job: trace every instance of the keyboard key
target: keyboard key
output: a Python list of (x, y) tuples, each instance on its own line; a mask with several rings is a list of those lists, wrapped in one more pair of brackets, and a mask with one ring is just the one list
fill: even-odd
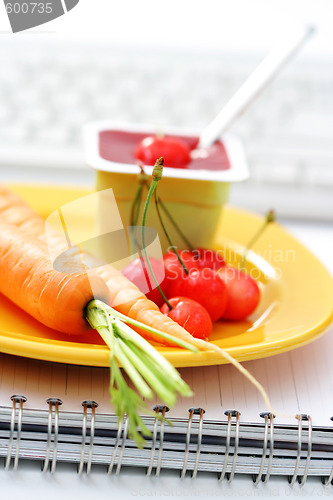
[(11, 125), (3, 127), (0, 131), (0, 144), (11, 144), (16, 145), (21, 143), (25, 138), (27, 134), (27, 132), (26, 127), (23, 126), (19, 124), (15, 125)]
[[(333, 186), (333, 162), (331, 165), (321, 164), (313, 165), (305, 169), (304, 176), (307, 182), (315, 186), (325, 187), (331, 189)], [(333, 198), (333, 192), (332, 195)]]
[(256, 162), (253, 166), (251, 170), (251, 174), (254, 180), (256, 181), (274, 184), (277, 183), (290, 185), (295, 183), (300, 180), (301, 174), (299, 166), (294, 164), (290, 162), (286, 164), (281, 158), (281, 162), (276, 162), (268, 161), (264, 163), (260, 163)]
[(42, 130), (38, 132), (36, 139), (37, 141), (44, 145), (49, 144), (57, 144), (60, 146), (67, 143), (70, 137), (70, 133), (68, 129), (60, 126), (56, 128), (50, 127), (46, 127)]

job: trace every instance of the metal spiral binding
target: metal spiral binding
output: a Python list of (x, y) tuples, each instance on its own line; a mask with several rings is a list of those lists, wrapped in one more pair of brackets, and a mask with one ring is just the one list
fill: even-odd
[[(265, 418), (264, 439), (262, 457), (258, 475), (253, 477), (253, 482), (256, 487), (259, 483), (262, 479), (264, 483), (268, 482), (270, 476), (273, 457), (274, 447), (274, 420), (275, 416), (272, 413), (266, 412), (260, 413), (260, 417)], [(266, 474), (263, 476), (264, 465), (266, 460), (268, 440), (268, 425), (270, 428), (270, 449), (268, 462)]]
[(85, 448), (86, 446), (88, 409), (91, 409), (90, 432), (90, 440), (89, 445), (88, 458), (86, 468), (86, 474), (89, 475), (91, 468), (95, 430), (95, 410), (98, 406), (98, 403), (92, 400), (82, 401), (82, 405), (84, 409), (83, 413), (82, 430), (82, 439), (80, 459), (78, 474), (81, 475), (83, 471), (84, 467)]
[(129, 421), (127, 415), (126, 418), (123, 435), (122, 444), (119, 455), (118, 460), (116, 472), (116, 475), (119, 475), (121, 469), (123, 456), (124, 454), (127, 436), (128, 434), (128, 429)]
[(233, 410), (228, 410), (224, 412), (228, 417), (227, 429), (226, 442), (225, 454), (223, 468), (220, 476), (219, 481), (223, 480), (226, 474), (226, 470), (227, 468), (230, 449), (231, 427), (232, 421), (232, 417), (236, 417), (235, 438), (233, 458), (232, 466), (231, 471), (228, 478), (228, 482), (231, 482), (234, 476), (236, 465), (238, 449), (239, 441), (240, 412)]
[[(332, 466), (331, 472), (327, 480), (325, 481), (324, 477), (323, 479), (322, 477), (322, 483), (324, 486), (328, 486), (328, 485), (332, 484), (333, 478), (333, 468)], [(333, 417), (331, 417), (330, 419), (332, 422), (333, 418)]]
[(116, 457), (120, 442), (121, 436), (123, 434), (122, 444), (119, 455), (118, 460), (116, 471), (116, 475), (119, 475), (121, 468), (123, 455), (124, 453), (125, 447), (128, 431), (128, 418), (126, 414), (125, 416), (125, 425), (123, 421), (118, 427), (118, 431), (117, 434), (116, 441), (110, 464), (108, 470), (108, 474), (112, 473)]
[(54, 427), (53, 450), (53, 454), (51, 468), (52, 475), (55, 471), (57, 459), (58, 436), (59, 430), (59, 406), (62, 405), (62, 401), (58, 398), (50, 398), (46, 401), (49, 406), (48, 425), (48, 429), (47, 444), (45, 458), (43, 468), (42, 470), (44, 474), (47, 470), (49, 465), (51, 448), (52, 432), (53, 410), (54, 408)]
[[(152, 471), (157, 441), (157, 436), (158, 424), (159, 420), (161, 421), (160, 436), (160, 441), (158, 457), (158, 462), (156, 471), (156, 475), (159, 475), (161, 466), (161, 462), (163, 449), (164, 425), (165, 413), (169, 411), (168, 407), (161, 405), (157, 405), (153, 408), (156, 414), (154, 424), (152, 442), (151, 454), (149, 466), (147, 472), (147, 476), (150, 476)], [(161, 418), (157, 418), (160, 412), (162, 412)]]
[(197, 408), (199, 409), (193, 409), (193, 413), (196, 414), (198, 413), (200, 416), (198, 432), (197, 439), (197, 447), (195, 463), (194, 468), (192, 474), (192, 479), (196, 477), (198, 469), (200, 457), (201, 447), (202, 438), (203, 422), (203, 416), (205, 412), (205, 410), (201, 408)]
[(189, 416), (186, 437), (186, 445), (185, 449), (184, 456), (183, 468), (181, 474), (181, 480), (185, 477), (186, 473), (189, 454), (189, 450), (191, 435), (191, 429), (192, 425), (193, 415), (200, 415), (198, 434), (197, 441), (197, 446), (195, 463), (192, 475), (192, 478), (196, 478), (200, 458), (200, 454), (202, 437), (202, 433), (203, 417), (205, 410), (201, 408), (191, 408), (187, 411), (189, 411)]
[(12, 455), (12, 451), (14, 436), (15, 426), (16, 408), (17, 402), (19, 405), (17, 427), (16, 443), (14, 461), (13, 469), (16, 470), (18, 466), (19, 456), (19, 452), (21, 436), (22, 427), (23, 409), (23, 405), (27, 400), (26, 396), (18, 395), (12, 395), (11, 399), (13, 403), (11, 416), (10, 429), (10, 434), (7, 453), (6, 461), (5, 465), (5, 469), (8, 470), (10, 466)]
[(157, 477), (159, 476), (161, 468), (162, 456), (163, 452), (164, 434), (165, 417), (165, 413), (169, 411), (169, 409), (167, 406), (163, 406), (162, 409), (162, 417), (160, 427), (160, 439), (158, 457), (156, 470), (155, 475)]
[(307, 455), (306, 462), (304, 470), (302, 479), (299, 481), (301, 486), (303, 486), (306, 480), (310, 463), (312, 447), (312, 424), (311, 417), (304, 414), (296, 415), (296, 417), (298, 420), (298, 433), (297, 452), (297, 456), (295, 466), (294, 474), (292, 478), (288, 478), (289, 483), (292, 487), (298, 477), (298, 473), (301, 456), (302, 438), (302, 421), (308, 421), (308, 438)]
[(302, 486), (305, 484), (307, 477), (311, 458), (312, 446), (312, 420), (311, 418), (308, 414), (305, 419), (306, 420), (308, 421), (308, 445), (306, 462), (304, 470), (302, 479), (298, 478), (300, 479), (300, 486)]

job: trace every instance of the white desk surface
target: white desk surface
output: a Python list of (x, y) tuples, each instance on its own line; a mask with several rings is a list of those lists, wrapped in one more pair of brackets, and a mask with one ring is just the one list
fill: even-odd
[(159, 478), (145, 476), (143, 471), (125, 470), (117, 477), (106, 475), (105, 469), (98, 471), (94, 470), (89, 476), (78, 476), (74, 467), (67, 466), (59, 467), (54, 476), (41, 474), (39, 464), (21, 464), (18, 471), (5, 472), (2, 468), (0, 472), (1, 498), (15, 500), (38, 500), (43, 498), (47, 500), (71, 499), (76, 500), (109, 499), (113, 500), (155, 498), (216, 498), (229, 497), (242, 499), (247, 498), (308, 498), (327, 497), (333, 495), (333, 487), (324, 487), (321, 483), (319, 478), (309, 478), (302, 489), (297, 483), (291, 489), (285, 477), (271, 478), (267, 485), (261, 484), (255, 487), (250, 476), (237, 476), (230, 485), (225, 481), (220, 484), (216, 478), (201, 473), (194, 481), (189, 477), (181, 480), (178, 474), (170, 472), (163, 473)]
[[(310, 478), (302, 489), (296, 484), (291, 490), (286, 478), (272, 478), (266, 486), (262, 484), (255, 488), (250, 477), (236, 477), (230, 485), (223, 481), (221, 485), (213, 475), (199, 474), (195, 481), (188, 478), (181, 480), (178, 473), (174, 472), (164, 471), (159, 478), (146, 477), (144, 470), (137, 470), (123, 469), (119, 477), (106, 476), (105, 469), (93, 469), (89, 477), (84, 475), (79, 477), (74, 466), (60, 464), (53, 476), (40, 473), (40, 462), (31, 464), (21, 463), (17, 471), (5, 472), (2, 464), (0, 464), (0, 498), (17, 499), (21, 498), (25, 500), (45, 498), (49, 500), (72, 499), (76, 497), (81, 500), (96, 498), (102, 499), (111, 497), (117, 499), (178, 497), (207, 498), (222, 497), (243, 498), (260, 497), (264, 498), (277, 497), (294, 497), (311, 498), (333, 496), (333, 487), (325, 488), (321, 483), (319, 478)], [(333, 226), (328, 224), (287, 221), (280, 221), (311, 250), (316, 254), (333, 274)]]

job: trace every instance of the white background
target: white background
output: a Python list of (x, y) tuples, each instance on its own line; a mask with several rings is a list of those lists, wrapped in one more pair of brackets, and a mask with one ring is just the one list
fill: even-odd
[[(66, 15), (33, 30), (28, 30), (29, 35), (39, 32), (53, 32), (55, 36), (64, 39), (68, 37), (82, 39), (103, 39), (118, 45), (133, 45), (175, 48), (208, 49), (229, 49), (268, 50), (276, 39), (282, 38), (298, 24), (306, 23), (315, 24), (319, 27), (318, 37), (304, 50), (310, 53), (333, 53), (333, 32), (332, 27), (333, 5), (331, 0), (177, 0), (162, 1), (158, 0), (80, 0), (79, 4)], [(0, 30), (3, 35), (11, 29), (5, 11), (4, 5), (0, 5)], [(26, 36), (22, 33), (9, 36)]]

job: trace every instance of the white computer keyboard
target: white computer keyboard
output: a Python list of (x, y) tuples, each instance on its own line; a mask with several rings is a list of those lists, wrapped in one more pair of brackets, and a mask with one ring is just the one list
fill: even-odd
[[(23, 180), (66, 179), (90, 182), (93, 174), (84, 167), (81, 131), (87, 121), (101, 119), (155, 124), (159, 130), (168, 125), (202, 128), (213, 118), (260, 61), (263, 55), (219, 53), (170, 53), (117, 48), (100, 43), (80, 44), (51, 40), (45, 44), (35, 40), (3, 38), (0, 56), (0, 180), (14, 179)], [(231, 202), (263, 212), (268, 208), (274, 207), (280, 215), (333, 220), (333, 62), (326, 59), (309, 61), (298, 56), (233, 126), (231, 130), (243, 138), (251, 171), (250, 181), (233, 188)]]

